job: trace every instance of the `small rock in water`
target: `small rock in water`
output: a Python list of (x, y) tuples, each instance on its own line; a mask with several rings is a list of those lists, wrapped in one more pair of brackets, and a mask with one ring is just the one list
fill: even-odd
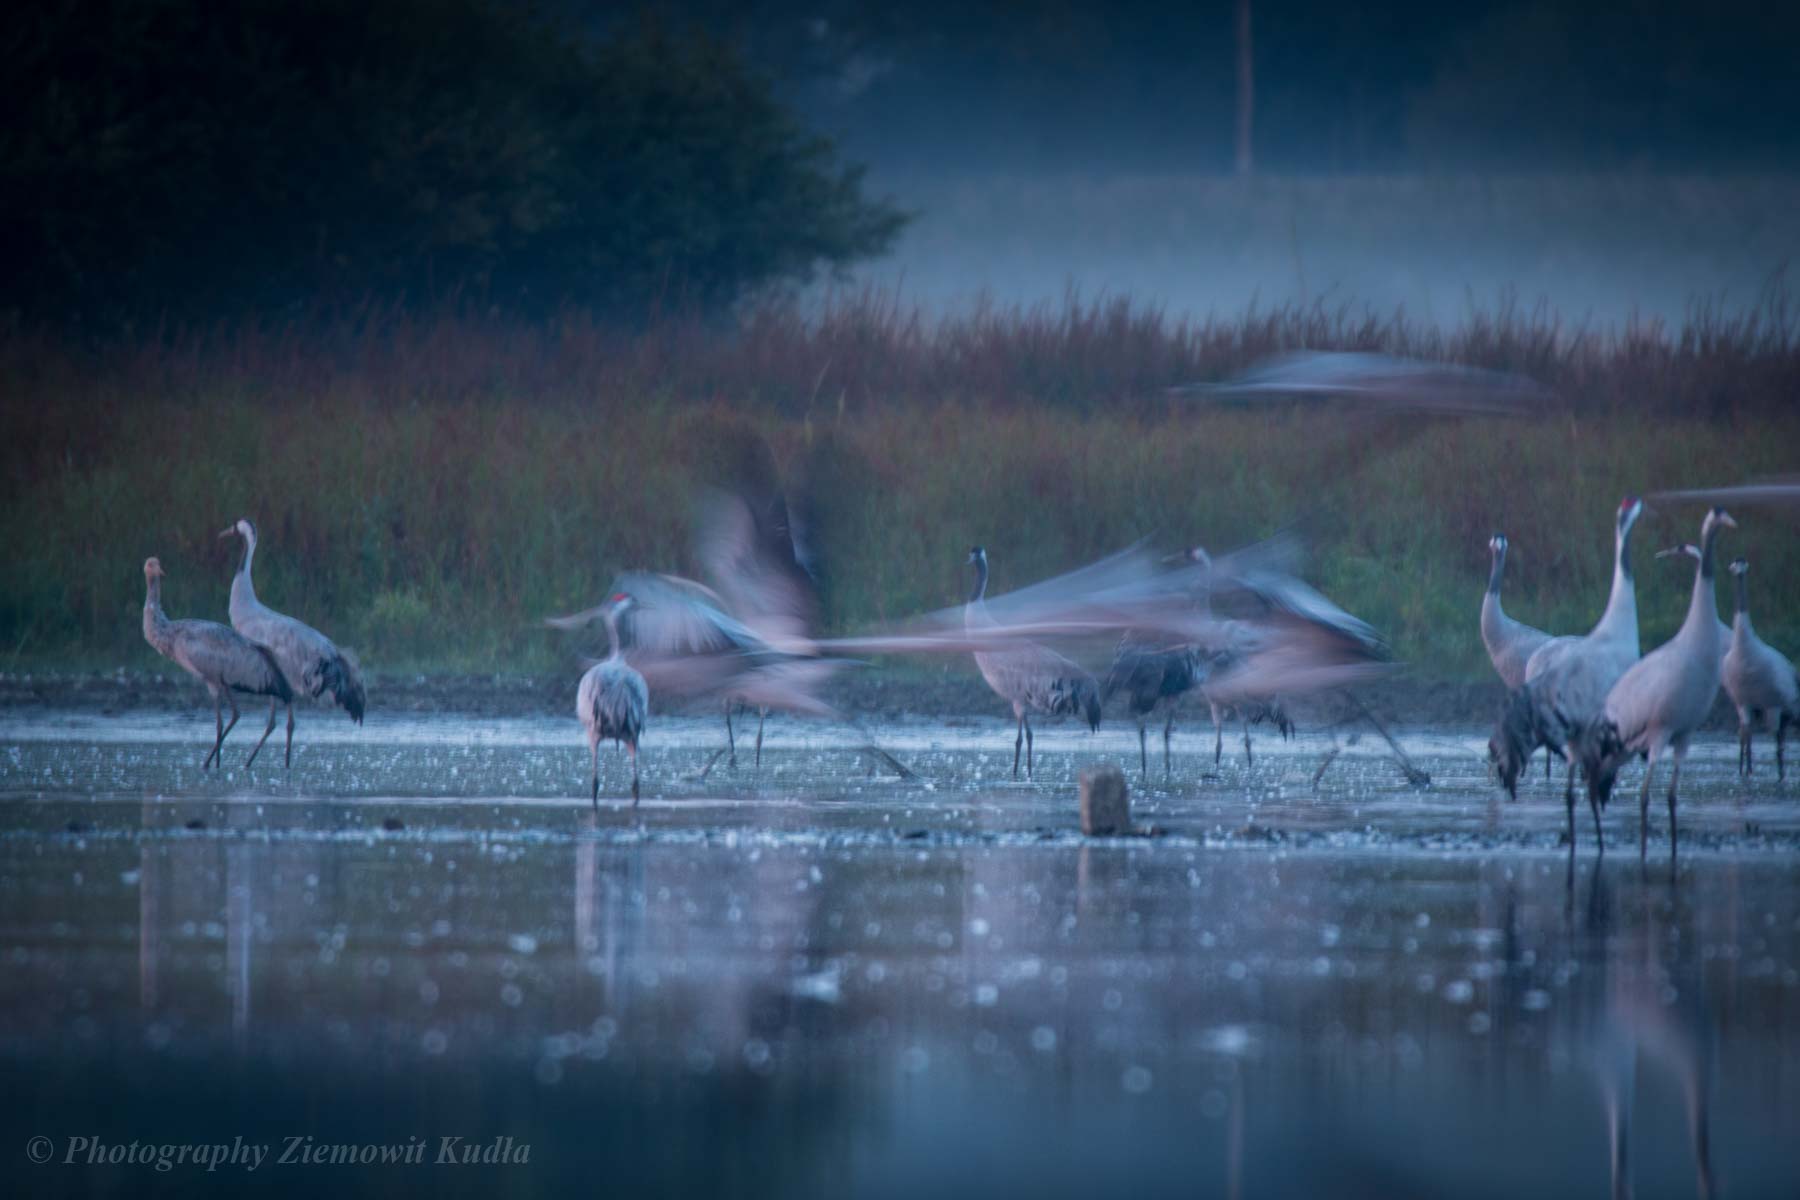
[(85, 822), (71, 819), (66, 823), (65, 828), (66, 832), (73, 834), (81, 834), (87, 832), (89, 827)]
[(1081, 826), (1084, 833), (1092, 837), (1129, 833), (1131, 826), (1128, 788), (1122, 770), (1114, 763), (1082, 770), (1079, 780), (1079, 794)]
[(196, 817), (191, 819), (185, 823), (185, 828), (189, 830), (204, 830), (206, 826), (205, 822), (201, 819)]
[(383, 830), (391, 832), (400, 831), (404, 829), (404, 824), (399, 818), (392, 816), (388, 816), (383, 819), (382, 824)]

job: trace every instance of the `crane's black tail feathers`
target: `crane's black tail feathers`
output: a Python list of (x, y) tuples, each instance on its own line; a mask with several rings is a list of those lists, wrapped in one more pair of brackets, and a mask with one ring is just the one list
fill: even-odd
[(1051, 688), (1051, 702), (1046, 706), (1051, 715), (1071, 715), (1083, 719), (1094, 732), (1100, 726), (1102, 700), (1100, 688), (1091, 677), (1084, 676), (1066, 676), (1055, 680)]
[(1488, 746), (1490, 766), (1510, 798), (1516, 800), (1518, 782), (1534, 752), (1543, 741), (1532, 696), (1525, 687), (1509, 693)]
[(1573, 749), (1580, 761), (1591, 801), (1596, 801), (1602, 809), (1606, 807), (1620, 768), (1630, 757), (1617, 725), (1609, 719), (1601, 716), (1581, 730), (1573, 740)]
[(366, 704), (366, 693), (360, 677), (360, 668), (353, 654), (340, 648), (337, 656), (324, 661), (313, 695), (316, 699), (327, 693), (344, 709), (355, 723), (360, 725), (363, 721)]

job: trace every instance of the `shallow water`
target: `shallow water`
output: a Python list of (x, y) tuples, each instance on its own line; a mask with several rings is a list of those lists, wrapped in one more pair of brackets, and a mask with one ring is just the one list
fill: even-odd
[[(586, 753), (572, 721), (373, 720), (363, 729), (305, 713), (291, 772), (269, 751), (246, 773), (250, 716), (227, 745), (227, 772), (200, 774), (211, 717), (12, 713), (0, 718), (0, 1062), (11, 1098), (1, 1148), (33, 1192), (222, 1188), (835, 1195), (1166, 1192), (1255, 1195), (1599, 1194), (1616, 1174), (1642, 1196), (1793, 1194), (1800, 1164), (1800, 782), (1738, 784), (1731, 743), (1698, 747), (1684, 779), (1681, 857), (1671, 865), (1661, 803), (1640, 865), (1635, 802), (1612, 805), (1599, 858), (1583, 811), (1574, 858), (1561, 848), (1562, 803), (1539, 775), (1516, 806), (1494, 801), (1473, 730), (1412, 733), (1401, 740), (1433, 782), (1410, 786), (1372, 735), (1348, 746), (1311, 787), (1332, 738), (1258, 739), (1253, 767), (1231, 738), (1215, 771), (1210, 731), (1179, 736), (1172, 783), (1138, 786), (1134, 814), (1161, 836), (1087, 841), (1078, 835), (1072, 774), (1103, 757), (1137, 763), (1135, 730), (1040, 731), (1035, 785), (1010, 781), (1012, 731), (997, 721), (887, 724), (873, 733), (919, 777), (900, 780), (850, 732), (771, 720), (759, 771), (740, 722), (740, 764), (695, 778), (723, 735), (715, 720), (660, 721), (644, 751), (644, 804), (618, 800), (627, 776), (609, 755), (599, 811), (587, 803)], [(237, 1142), (273, 1147), (261, 1168), (104, 1163), (114, 1146)], [(327, 1145), (425, 1146), (419, 1164), (278, 1164), (292, 1136)], [(438, 1164), (444, 1136), (480, 1149), (508, 1136), (526, 1164)], [(52, 1162), (27, 1161), (32, 1136), (50, 1138)]]

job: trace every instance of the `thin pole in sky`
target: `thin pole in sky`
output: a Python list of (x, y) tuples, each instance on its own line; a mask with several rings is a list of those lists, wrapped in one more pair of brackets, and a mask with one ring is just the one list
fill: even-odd
[(1252, 133), (1253, 129), (1254, 87), (1251, 14), (1250, 0), (1237, 0), (1237, 84), (1236, 173), (1244, 177), (1253, 173)]

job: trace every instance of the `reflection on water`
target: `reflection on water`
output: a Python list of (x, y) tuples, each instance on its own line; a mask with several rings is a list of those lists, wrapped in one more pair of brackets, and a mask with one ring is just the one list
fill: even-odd
[[(339, 1168), (329, 1187), (540, 1191), (564, 1188), (794, 1194), (989, 1192), (1093, 1195), (1096, 1188), (1216, 1194), (1768, 1194), (1800, 1178), (1792, 1125), (1800, 1094), (1800, 873), (1784, 856), (1703, 856), (1641, 868), (1636, 858), (1219, 849), (1187, 844), (826, 843), (553, 841), (267, 838), (255, 805), (208, 805), (208, 829), (188, 831), (182, 804), (143, 804), (141, 838), (0, 838), (5, 973), (0, 973), (0, 1054), (14, 1106), (5, 1154), (36, 1133), (130, 1140), (513, 1138), (532, 1146), (529, 1166), (419, 1175), (417, 1168)], [(45, 1191), (161, 1185), (185, 1193), (220, 1178), (119, 1166), (31, 1176)], [(290, 1172), (257, 1181), (316, 1190), (319, 1177)]]

